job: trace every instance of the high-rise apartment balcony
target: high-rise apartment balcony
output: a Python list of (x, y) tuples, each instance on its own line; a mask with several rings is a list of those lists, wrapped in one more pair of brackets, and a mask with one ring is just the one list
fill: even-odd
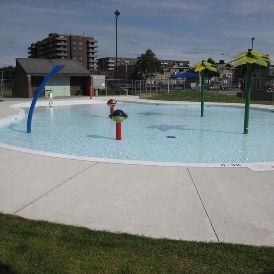
[(88, 57), (93, 58), (98, 57), (94, 54), (96, 53), (88, 53)]
[(89, 58), (88, 61), (90, 63), (97, 63), (97, 60), (93, 58)]
[(54, 50), (61, 51), (67, 51), (67, 48), (63, 46), (59, 46), (54, 48), (56, 49)]
[(56, 52), (56, 56), (59, 57), (67, 57), (67, 53), (61, 52)]
[(58, 36), (54, 38), (57, 40), (60, 41), (67, 41), (67, 37), (63, 36)]
[(89, 39), (87, 40), (88, 44), (97, 44), (98, 42), (98, 40), (93, 39)]
[(91, 53), (97, 53), (98, 51), (98, 49), (96, 48), (88, 48), (88, 52)]
[(96, 66), (88, 66), (88, 69), (93, 71), (98, 70), (98, 67)]
[(56, 41), (56, 46), (67, 46), (67, 42), (65, 41)]

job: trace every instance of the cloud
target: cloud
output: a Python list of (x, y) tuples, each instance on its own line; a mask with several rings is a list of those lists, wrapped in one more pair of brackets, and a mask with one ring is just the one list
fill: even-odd
[(27, 48), (30, 43), (44, 38), (51, 32), (78, 34), (84, 33), (95, 37), (99, 42), (99, 57), (111, 56), (115, 55), (115, 29), (114, 10), (119, 9), (121, 14), (118, 20), (118, 52), (120, 56), (135, 57), (150, 47), (162, 59), (176, 59), (191, 60), (204, 59), (208, 57), (219, 59), (222, 53), (232, 54), (236, 51), (240, 51), (249, 47), (251, 37), (256, 37), (255, 44), (258, 49), (274, 55), (273, 43), (274, 41), (273, 20), (274, 0), (239, 0), (235, 1), (215, 0), (160, 0), (156, 1), (142, 0), (60, 0), (56, 1), (50, 0), (1, 0), (0, 19), (1, 26), (0, 31), (1, 41), (0, 50), (1, 58), (14, 55), (27, 56)]
[(15, 59), (19, 57), (17, 56), (12, 55), (10, 56), (0, 56), (0, 67), (4, 67), (6, 66), (13, 65), (14, 67), (15, 63)]
[(265, 14), (262, 16), (265, 16), (269, 14), (274, 12), (274, 4), (273, 0), (243, 0), (239, 1), (233, 1), (233, 4), (229, 5), (228, 7), (228, 11), (237, 15), (242, 15), (261, 14)]

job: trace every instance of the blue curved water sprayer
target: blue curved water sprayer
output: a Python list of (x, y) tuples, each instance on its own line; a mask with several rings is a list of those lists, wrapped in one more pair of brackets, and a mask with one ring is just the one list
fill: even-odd
[(46, 85), (53, 76), (58, 72), (64, 68), (64, 66), (62, 65), (57, 65), (46, 75), (43, 81), (35, 92), (31, 105), (29, 111), (28, 115), (27, 128), (27, 133), (31, 133), (32, 118), (35, 106), (37, 101), (41, 94), (44, 90)]

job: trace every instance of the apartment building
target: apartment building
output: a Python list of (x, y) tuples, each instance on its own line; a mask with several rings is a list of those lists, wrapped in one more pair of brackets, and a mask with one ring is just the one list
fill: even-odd
[(189, 66), (189, 61), (177, 60), (159, 60), (161, 61), (161, 65), (163, 69), (163, 74), (161, 75), (157, 74), (157, 77), (166, 78), (168, 78), (178, 73), (187, 71), (190, 69)]
[[(98, 65), (100, 70), (103, 71), (114, 71), (114, 70), (116, 59), (115, 57), (107, 57), (103, 58), (99, 58), (98, 61)], [(121, 66), (134, 65), (136, 64), (137, 58), (123, 58), (119, 57), (118, 59), (117, 57), (117, 66)]]
[(98, 67), (97, 64), (98, 42), (94, 37), (61, 34), (55, 33), (50, 33), (47, 38), (43, 39), (43, 40), (32, 43), (28, 49), (29, 58), (55, 59), (69, 59), (77, 61), (87, 68), (91, 72), (97, 71)]
[(171, 68), (182, 69), (189, 68), (189, 61), (177, 60), (160, 60), (161, 62), (162, 67), (165, 68)]

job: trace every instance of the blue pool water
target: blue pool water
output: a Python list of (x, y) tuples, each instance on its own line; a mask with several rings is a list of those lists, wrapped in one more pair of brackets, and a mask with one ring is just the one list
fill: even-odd
[(242, 134), (243, 126), (244, 109), (235, 107), (209, 106), (205, 107), (205, 118), (200, 118), (200, 105), (174, 105), (119, 103), (119, 108), (125, 111), (129, 117), (123, 124), (123, 141), (115, 141), (115, 123), (108, 118), (109, 110), (108, 105), (101, 104), (52, 107), (37, 107), (33, 117), (32, 134), (26, 134), (26, 124), (27, 114), (25, 119), (0, 128), (0, 143), (37, 150), (83, 156), (130, 160), (166, 162), (197, 163), (246, 162), (274, 161), (274, 113), (269, 110), (261, 110), (251, 109), (249, 135)]

